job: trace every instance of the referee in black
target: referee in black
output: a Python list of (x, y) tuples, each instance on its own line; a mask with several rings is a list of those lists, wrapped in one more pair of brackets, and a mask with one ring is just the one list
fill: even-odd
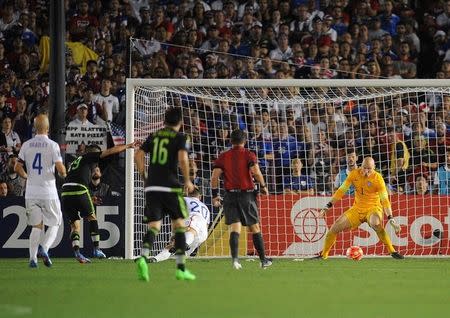
[(261, 263), (261, 267), (264, 269), (272, 265), (272, 261), (265, 257), (264, 244), (260, 229), (258, 211), (256, 200), (255, 183), (254, 185), (253, 178), (260, 184), (260, 190), (262, 194), (268, 194), (268, 190), (258, 164), (257, 159), (255, 154), (245, 148), (246, 138), (245, 133), (241, 130), (237, 129), (232, 132), (231, 137), (232, 149), (221, 153), (218, 158), (214, 161), (211, 183), (213, 201), (213, 205), (217, 207), (221, 205), (221, 199), (219, 195), (219, 177), (223, 174), (225, 193), (223, 204), (223, 208), (225, 216), (225, 223), (230, 226), (230, 237), (229, 241), (232, 259), (233, 268), (237, 269), (241, 269), (242, 267), (238, 259), (238, 249), (239, 237), (242, 225), (247, 226), (251, 232), (254, 246), (258, 253)]
[[(183, 188), (179, 182), (177, 169), (179, 163), (184, 180), (185, 193), (190, 193), (195, 189), (190, 179), (188, 152), (190, 145), (184, 134), (179, 131), (182, 125), (182, 109), (171, 107), (166, 110), (164, 122), (165, 127), (150, 135), (135, 154), (135, 160), (138, 171), (145, 181), (145, 189), (146, 201), (144, 222), (148, 224), (148, 228), (143, 240), (143, 246), (140, 257), (135, 260), (140, 280), (149, 281), (148, 267), (146, 262), (151, 248), (155, 239), (161, 228), (161, 220), (167, 213), (172, 221), (172, 229), (174, 233), (176, 261), (177, 266), (176, 279), (181, 280), (195, 280), (196, 276), (185, 268), (185, 251), (186, 247), (185, 232), (185, 219), (189, 216), (183, 194)], [(147, 175), (145, 169), (145, 154), (149, 152), (150, 156)]]

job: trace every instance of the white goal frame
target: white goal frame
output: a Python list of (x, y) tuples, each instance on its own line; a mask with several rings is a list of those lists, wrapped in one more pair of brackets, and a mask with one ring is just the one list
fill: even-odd
[[(133, 107), (135, 100), (135, 89), (140, 86), (155, 87), (193, 87), (197, 86), (206, 87), (263, 87), (267, 88), (288, 87), (306, 87), (310, 88), (329, 87), (351, 87), (372, 88), (381, 87), (402, 88), (409, 87), (422, 88), (433, 87), (437, 88), (442, 87), (450, 87), (450, 80), (432, 79), (399, 79), (341, 80), (329, 80), (321, 79), (317, 80), (301, 79), (287, 79), (277, 80), (263, 79), (259, 80), (239, 79), (136, 79), (128, 78), (126, 82), (126, 95), (127, 99), (126, 106), (127, 111), (126, 124), (126, 142), (130, 143), (134, 141), (134, 114)], [(133, 259), (134, 239), (134, 194), (135, 190), (134, 185), (134, 150), (131, 149), (126, 151), (126, 167), (125, 171), (126, 175), (125, 228), (125, 259)]]

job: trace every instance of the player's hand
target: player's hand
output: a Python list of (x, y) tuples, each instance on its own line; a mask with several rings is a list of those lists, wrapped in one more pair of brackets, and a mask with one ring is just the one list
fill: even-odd
[(92, 200), (94, 205), (98, 205), (102, 204), (102, 200), (101, 197), (96, 196), (92, 196)]
[(269, 194), (267, 186), (265, 187), (261, 187), (260, 189), (260, 193), (266, 195), (268, 195)]
[(220, 207), (222, 204), (222, 198), (219, 196), (217, 196), (212, 199), (212, 203), (214, 207)]
[(189, 179), (186, 183), (185, 181), (184, 188), (184, 190), (187, 195), (193, 191), (194, 191), (195, 188), (193, 184)]
[(328, 207), (326, 207), (322, 208), (319, 212), (319, 217), (324, 218), (327, 213), (329, 209)]
[(395, 219), (396, 218), (391, 218), (389, 221), (389, 222), (394, 229), (395, 233), (399, 233), (401, 231), (401, 227)]

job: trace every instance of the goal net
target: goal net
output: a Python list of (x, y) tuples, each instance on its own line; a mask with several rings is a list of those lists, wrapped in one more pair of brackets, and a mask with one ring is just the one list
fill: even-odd
[[(350, 170), (359, 165), (364, 157), (372, 156), (387, 185), (395, 217), (402, 226), (402, 232), (396, 235), (385, 219), (385, 227), (398, 251), (407, 255), (446, 255), (450, 253), (448, 232), (450, 207), (450, 152), (449, 143), (450, 121), (450, 81), (432, 80), (357, 80), (353, 81), (331, 80), (185, 80), (127, 79), (127, 140), (144, 140), (152, 132), (162, 127), (165, 109), (170, 106), (181, 107), (183, 111), (183, 132), (191, 137), (192, 148), (189, 154), (193, 182), (201, 188), (204, 201), (212, 211), (211, 227), (208, 239), (197, 252), (198, 256), (218, 257), (229, 256), (228, 233), (220, 213), (211, 206), (210, 178), (213, 162), (219, 153), (230, 148), (230, 132), (238, 127), (248, 133), (247, 147), (256, 153), (260, 166), (271, 194), (258, 196), (261, 226), (268, 256), (306, 257), (317, 255), (321, 250), (327, 229), (352, 203), (355, 189), (351, 188), (345, 197), (333, 207), (325, 218), (319, 218), (318, 213), (343, 181)], [(143, 183), (133, 166), (132, 153), (127, 153), (127, 230), (126, 257), (131, 258), (139, 254), (146, 227), (142, 222), (144, 207)], [(387, 250), (367, 223), (362, 223), (357, 230), (340, 233), (330, 255), (342, 256), (350, 245), (360, 245), (366, 255), (388, 255)], [(151, 253), (157, 253), (169, 240), (171, 231), (168, 220), (164, 220), (164, 226)], [(250, 235), (242, 235), (240, 255), (255, 255)]]

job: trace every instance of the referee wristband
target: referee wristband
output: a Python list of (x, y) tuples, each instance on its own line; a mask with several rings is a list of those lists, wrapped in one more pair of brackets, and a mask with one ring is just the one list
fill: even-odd
[(215, 189), (211, 189), (212, 197), (214, 198), (218, 196), (219, 194), (219, 189), (217, 188)]
[(393, 219), (393, 216), (392, 215), (388, 215), (387, 219), (389, 220)]
[(328, 209), (332, 207), (333, 203), (332, 205), (332, 202), (328, 202), (326, 205), (326, 206)]

